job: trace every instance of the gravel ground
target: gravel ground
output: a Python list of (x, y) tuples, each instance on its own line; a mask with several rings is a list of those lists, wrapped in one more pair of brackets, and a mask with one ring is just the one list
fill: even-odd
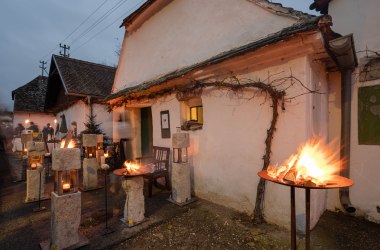
[[(166, 191), (154, 190), (154, 197), (145, 199), (146, 221), (135, 227), (129, 228), (119, 221), (123, 214), (125, 195), (120, 186), (109, 193), (108, 225), (114, 232), (108, 235), (104, 235), (105, 229), (104, 189), (82, 193), (82, 215), (79, 231), (89, 239), (90, 244), (81, 249), (217, 249), (290, 249), (290, 231), (274, 225), (264, 224), (258, 226), (252, 225), (251, 218), (246, 215), (206, 201), (201, 199), (184, 207), (180, 207), (166, 201), (171, 192)], [(7, 156), (0, 151), (0, 249), (39, 249), (39, 242), (50, 238), (50, 200), (43, 201), (42, 205), (48, 207), (45, 211), (37, 213), (32, 212), (38, 205), (34, 203), (25, 204), (25, 183), (12, 181), (21, 177), (21, 164), (14, 155)], [(380, 249), (380, 224), (371, 223), (361, 218), (356, 218), (339, 213), (325, 212), (311, 234), (312, 249), (340, 249), (365, 250)], [(298, 234), (298, 249), (304, 249), (304, 238)], [(52, 182), (49, 178), (46, 186), (47, 190), (52, 190)], [(102, 176), (99, 176), (101, 184)]]

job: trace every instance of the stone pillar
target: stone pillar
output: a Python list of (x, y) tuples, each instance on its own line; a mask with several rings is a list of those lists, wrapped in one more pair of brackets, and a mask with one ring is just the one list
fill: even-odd
[(177, 203), (183, 203), (191, 200), (191, 193), (190, 172), (190, 167), (189, 163), (172, 163), (172, 200)]
[(51, 192), (51, 243), (57, 250), (62, 249), (69, 247), (78, 243), (80, 239), (79, 237), (78, 230), (80, 224), (81, 216), (81, 193), (79, 192), (59, 196), (55, 192)]
[(97, 174), (98, 167), (98, 163), (96, 158), (84, 158), (83, 163), (83, 189), (93, 189), (98, 187), (98, 172)]
[(139, 223), (143, 221), (144, 219), (145, 208), (143, 190), (144, 182), (142, 176), (133, 177), (129, 178), (123, 180), (122, 185), (126, 193), (126, 201), (124, 211), (124, 222), (131, 226)]
[[(24, 201), (28, 202), (35, 201), (39, 199), (39, 195), (40, 175), (39, 171), (36, 169), (27, 169), (26, 176), (27, 181), (26, 182), (26, 200)], [(41, 189), (40, 198), (42, 199), (44, 198), (44, 194), (45, 174), (45, 170), (42, 170), (41, 175)]]

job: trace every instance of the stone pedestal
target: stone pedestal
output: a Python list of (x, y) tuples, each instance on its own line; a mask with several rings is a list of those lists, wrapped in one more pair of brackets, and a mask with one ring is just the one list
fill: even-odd
[(75, 245), (79, 243), (80, 239), (78, 232), (79, 227), (81, 218), (81, 193), (79, 192), (74, 193), (65, 195), (58, 196), (55, 192), (51, 192), (51, 243), (57, 250), (67, 248), (71, 246)]
[(191, 193), (190, 172), (190, 168), (189, 163), (172, 163), (172, 200), (177, 203), (183, 203), (187, 202), (191, 200)]
[(98, 167), (98, 163), (96, 158), (84, 158), (83, 163), (83, 190), (92, 189), (98, 188), (98, 172), (97, 174)]
[(124, 216), (123, 221), (130, 226), (132, 226), (142, 222), (144, 219), (145, 207), (143, 191), (144, 182), (142, 176), (136, 176), (138, 177), (133, 177), (123, 180), (122, 185), (126, 193), (126, 201), (124, 211)]
[[(27, 169), (26, 174), (26, 197), (25, 201), (28, 202), (36, 201), (40, 198), (39, 197), (40, 173), (36, 169), (30, 170), (32, 169)], [(45, 170), (42, 170), (41, 175), (41, 188), (40, 199), (45, 199), (44, 195), (45, 177)]]

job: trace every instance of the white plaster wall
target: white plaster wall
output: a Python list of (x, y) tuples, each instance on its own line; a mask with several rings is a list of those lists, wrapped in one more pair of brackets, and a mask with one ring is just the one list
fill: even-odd
[[(191, 144), (189, 151), (192, 174), (193, 190), (197, 196), (251, 214), (254, 207), (257, 186), (259, 179), (256, 173), (262, 169), (266, 133), (271, 120), (271, 112), (270, 101), (259, 95), (249, 102), (245, 97), (252, 97), (252, 92), (247, 91), (243, 97), (238, 98), (229, 92), (221, 91), (203, 91), (202, 98), (204, 110), (204, 124), (202, 129), (197, 131), (189, 131)], [(311, 95), (304, 95), (286, 104), (286, 111), (281, 111), (273, 143), (272, 154), (272, 164), (281, 163), (297, 150), (298, 146), (312, 136), (312, 131), (318, 130), (322, 137), (327, 137), (327, 96), (315, 98)], [(259, 77), (264, 80), (271, 73), (284, 72), (276, 77), (289, 76), (290, 72), (308, 86), (313, 86), (312, 81), (323, 89), (327, 87), (322, 67), (311, 66), (307, 57), (293, 60), (288, 63), (243, 76), (241, 77), (255, 79)], [(288, 187), (267, 182), (265, 205), (265, 216), (268, 221), (284, 226), (290, 226), (290, 192)], [(171, 133), (175, 133), (175, 128), (180, 126), (181, 116), (181, 106), (174, 96), (169, 96), (155, 102), (152, 106), (154, 145), (171, 147), (171, 139), (161, 139), (160, 116), (160, 111), (169, 110), (170, 118)], [(314, 225), (325, 208), (325, 193), (312, 191), (312, 224)], [(297, 192), (297, 213), (302, 231), (305, 202), (303, 190)], [(304, 91), (299, 85), (288, 90), (289, 97)], [(312, 112), (313, 105), (317, 106)]]
[(50, 123), (53, 127), (54, 125), (54, 119), (55, 119), (54, 115), (50, 114), (44, 114), (19, 112), (15, 112), (14, 114), (13, 123), (14, 128), (17, 127), (18, 123), (20, 123), (25, 127), (29, 126), (30, 125), (25, 126), (25, 120), (28, 119), (33, 122), (37, 125), (40, 131), (42, 131), (43, 127), (48, 123)]
[(93, 104), (93, 114), (96, 115), (96, 119), (95, 117), (96, 123), (101, 123), (100, 127), (107, 136), (108, 137), (112, 137), (113, 133), (113, 116), (112, 112), (108, 112), (107, 110), (107, 106), (99, 104)]
[(354, 186), (350, 190), (350, 194), (351, 202), (355, 208), (359, 209), (358, 214), (366, 216), (370, 220), (380, 223), (380, 213), (377, 212), (376, 206), (380, 206), (380, 187), (379, 183), (380, 169), (379, 157), (380, 151), (380, 145), (359, 145), (358, 140), (358, 91), (359, 87), (376, 85), (380, 85), (380, 80), (376, 80), (363, 83), (356, 83), (353, 85), (352, 100), (352, 111), (351, 118), (352, 116), (351, 129), (351, 163), (350, 176), (354, 181)]
[[(332, 17), (334, 26), (332, 28), (337, 32), (343, 35), (353, 33), (355, 42), (355, 47), (357, 52), (366, 50), (366, 48), (373, 51), (380, 51), (380, 33), (378, 12), (380, 8), (380, 1), (376, 0), (367, 0), (363, 1), (353, 0), (335, 0), (330, 2), (329, 13)], [(359, 53), (359, 58), (366, 55), (364, 53)]]
[(130, 120), (129, 115), (125, 108), (124, 107), (120, 107), (118, 108), (113, 110), (113, 141), (115, 142), (119, 142), (121, 138), (131, 138), (130, 124)]
[[(66, 123), (69, 130), (71, 127), (71, 123), (76, 120), (77, 124), (77, 129), (78, 135), (82, 131), (86, 129), (84, 123), (88, 121), (88, 117), (90, 110), (90, 106), (81, 101), (76, 102), (76, 103), (65, 110), (57, 113), (56, 117), (57, 121), (61, 124), (61, 120), (60, 116), (65, 113)], [(96, 123), (101, 123), (100, 128), (105, 132), (107, 136), (112, 137), (113, 133), (112, 132), (112, 113), (107, 113), (105, 105), (93, 104), (93, 109), (94, 115), (96, 115), (95, 119)]]
[(76, 103), (65, 110), (61, 111), (62, 112), (57, 113), (56, 117), (57, 121), (60, 125), (60, 127), (62, 122), (61, 115), (63, 114), (65, 115), (67, 128), (69, 131), (71, 128), (71, 123), (75, 121), (77, 124), (77, 132), (78, 134), (85, 129), (84, 122), (86, 122), (88, 118), (86, 117), (89, 113), (88, 107), (84, 102), (80, 101), (76, 102)]
[[(353, 75), (352, 99), (351, 108), (351, 160), (350, 177), (354, 182), (354, 186), (350, 188), (350, 197), (352, 205), (357, 209), (357, 215), (362, 215), (375, 222), (380, 222), (380, 215), (377, 211), (376, 206), (380, 206), (380, 187), (378, 184), (378, 178), (380, 175), (380, 167), (377, 159), (380, 152), (380, 147), (375, 145), (358, 145), (358, 88), (363, 86), (380, 85), (380, 80), (361, 82), (358, 81), (358, 68)], [(380, 51), (380, 36), (378, 12), (380, 8), (380, 1), (376, 0), (357, 1), (355, 0), (335, 0), (330, 3), (329, 13), (333, 18), (335, 31), (343, 35), (353, 33), (359, 63), (361, 58), (365, 57), (366, 53), (360, 51), (368, 50), (376, 51)], [(340, 92), (339, 94), (340, 79), (339, 75), (335, 73), (330, 79), (330, 100), (329, 110), (330, 114), (329, 131), (331, 137), (338, 137), (340, 134)], [(338, 192), (335, 190), (330, 190), (328, 197), (328, 209), (333, 210), (337, 208), (341, 209)]]
[[(295, 19), (276, 15), (256, 5), (245, 0), (178, 0), (174, 1), (144, 23), (136, 32), (126, 33), (115, 79), (113, 91), (118, 91), (128, 86), (132, 86), (160, 75), (207, 59), (217, 54), (262, 38), (294, 23)], [(140, 49), (143, 44), (144, 49)]]

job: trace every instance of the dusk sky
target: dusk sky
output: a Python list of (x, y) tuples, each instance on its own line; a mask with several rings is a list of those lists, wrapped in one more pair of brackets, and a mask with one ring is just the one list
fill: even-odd
[[(146, 0), (25, 0), (13, 0), (11, 1), (1, 1), (0, 6), (0, 54), (0, 109), (5, 107), (9, 110), (13, 110), (13, 102), (11, 98), (11, 91), (27, 83), (41, 74), (40, 61), (47, 61), (47, 73), (49, 70), (51, 55), (60, 53), (59, 43), (70, 45), (70, 57), (74, 58), (113, 66), (117, 64), (118, 58), (115, 52), (121, 45), (125, 29), (119, 27), (123, 19), (142, 4)], [(316, 15), (319, 14), (313, 11), (309, 11), (308, 7), (313, 0), (276, 0), (286, 6)]]

